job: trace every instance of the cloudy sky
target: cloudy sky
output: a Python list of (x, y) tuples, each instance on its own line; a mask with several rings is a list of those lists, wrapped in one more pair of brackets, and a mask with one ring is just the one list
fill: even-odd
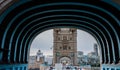
[[(34, 39), (31, 45), (30, 52), (31, 57), (32, 55), (36, 55), (36, 52), (40, 49), (42, 53), (43, 51), (43, 55), (52, 55), (53, 51), (52, 49), (53, 45), (53, 30), (51, 29), (52, 30), (48, 30), (41, 33)], [(94, 50), (93, 49), (94, 43), (97, 43), (93, 36), (86, 32), (81, 30), (77, 30), (77, 50), (79, 51), (83, 51), (84, 52), (84, 56), (85, 55), (90, 52)]]

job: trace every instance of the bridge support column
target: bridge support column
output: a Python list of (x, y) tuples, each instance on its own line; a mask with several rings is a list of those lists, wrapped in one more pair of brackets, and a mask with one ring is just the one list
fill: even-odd
[(101, 69), (102, 70), (120, 70), (120, 64), (102, 64)]

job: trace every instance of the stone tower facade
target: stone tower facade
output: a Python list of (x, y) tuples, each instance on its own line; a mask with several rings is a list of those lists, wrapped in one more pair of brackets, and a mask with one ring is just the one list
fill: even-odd
[(54, 39), (53, 54), (53, 65), (56, 63), (62, 63), (64, 65), (77, 65), (77, 29), (73, 28), (55, 28), (53, 34), (54, 32)]

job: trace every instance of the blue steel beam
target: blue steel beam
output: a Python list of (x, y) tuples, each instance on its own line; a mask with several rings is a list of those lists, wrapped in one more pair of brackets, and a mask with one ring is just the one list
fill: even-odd
[[(26, 35), (25, 35), (25, 36), (29, 37)], [(24, 37), (23, 39), (25, 39)], [(29, 31), (29, 30), (28, 29), (28, 31)], [(27, 33), (26, 32), (26, 34), (27, 34)], [(24, 47), (25, 47), (25, 46), (24, 45)], [(23, 51), (22, 50), (22, 52), (23, 52)]]
[[(47, 17), (39, 18), (33, 21), (28, 24), (23, 28), (22, 29), (19, 34), (16, 41), (16, 46), (14, 47), (17, 47), (19, 38), (21, 37), (19, 36), (23, 34), (22, 33), (28, 25), (29, 25), (34, 22), (38, 20), (44, 20), (42, 19), (45, 18), (46, 18), (50, 17), (48, 18), (58, 16), (64, 16), (62, 17), (66, 16), (73, 17), (82, 18), (94, 21), (95, 22), (101, 24), (101, 23), (91, 18), (83, 16), (71, 15), (53, 15), (51, 16), (47, 16)], [(106, 39), (107, 47), (109, 47), (107, 41)], [(107, 31), (106, 27), (105, 30)], [(20, 57), (19, 62), (21, 58), (21, 57)], [(105, 39), (107, 38), (105, 37), (104, 35)], [(108, 50), (110, 49), (108, 48), (107, 48)], [(20, 49), (21, 51), (21, 46)], [(102, 24), (101, 26), (103, 26)], [(21, 56), (21, 52), (20, 55)], [(74, 19), (73, 18), (73, 20), (74, 20)], [(37, 23), (37, 25), (38, 25), (38, 24)], [(103, 33), (102, 32), (102, 34), (103, 34)], [(108, 34), (109, 34), (109, 33), (108, 32)], [(23, 39), (24, 39), (24, 38), (23, 37)], [(108, 52), (109, 54), (109, 51)], [(108, 55), (108, 57), (109, 57), (109, 56)], [(109, 59), (110, 61), (110, 58)]]
[[(118, 40), (118, 41), (119, 44), (119, 40)], [(118, 21), (117, 20), (117, 22), (118, 22)], [(117, 38), (118, 39), (120, 39), (118, 38)], [(4, 40), (3, 39), (3, 41), (4, 41)]]
[[(81, 11), (81, 10), (74, 10), (76, 12), (76, 11), (79, 11), (79, 12), (87, 12), (88, 13), (87, 11)], [(15, 32), (14, 31), (12, 37), (11, 37), (11, 41), (12, 41), (12, 39), (13, 39), (14, 35)], [(20, 24), (16, 27), (15, 31), (16, 31), (16, 30)], [(60, 10), (54, 10), (54, 11), (60, 11)], [(67, 11), (73, 11), (73, 10), (67, 10)], [(40, 14), (43, 14), (44, 12), (40, 13)], [(92, 16), (93, 14), (96, 15), (96, 14), (92, 13)], [(50, 11), (47, 11), (47, 12), (50, 12)], [(26, 20), (27, 18), (23, 20)], [(62, 9), (61, 11), (63, 11)], [(52, 10), (53, 13), (53, 10)], [(91, 13), (91, 12), (88, 12)], [(102, 24), (101, 25), (103, 26)], [(99, 16), (97, 15), (97, 16)], [(107, 30), (105, 29), (105, 30)], [(11, 44), (10, 45), (11, 46)], [(36, 15), (36, 14), (35, 14)], [(105, 27), (104, 27), (105, 28)], [(108, 31), (107, 31), (108, 32)], [(110, 35), (110, 34), (109, 34)]]
[[(82, 28), (82, 26), (85, 26), (83, 27), (85, 30), (87, 30), (87, 31), (91, 31), (91, 29), (95, 32), (94, 29), (91, 28), (90, 27), (87, 27), (90, 28), (90, 29), (86, 29), (86, 26), (85, 25), (80, 25), (75, 23), (71, 23), (69, 22), (69, 23), (67, 23), (65, 22), (65, 23), (63, 22), (63, 23), (57, 23), (56, 25), (53, 25), (53, 24), (56, 24), (54, 23), (52, 24), (54, 28), (57, 26), (57, 24), (62, 24), (62, 25), (59, 26), (61, 27), (63, 25), (63, 23), (65, 24), (73, 24), (73, 26), (72, 27), (74, 27), (74, 25), (77, 25), (80, 30)], [(47, 29), (46, 26), (50, 26), (51, 28), (52, 26), (50, 26), (51, 24), (49, 24), (42, 28), (41, 29), (46, 28)], [(29, 38), (27, 38), (28, 41), (31, 41), (29, 39), (32, 39), (29, 35)], [(28, 48), (25, 49), (27, 49), (31, 47), (29, 45)], [(36, 32), (33, 33), (34, 35), (36, 36), (36, 34), (34, 34), (34, 33), (36, 33)], [(99, 38), (99, 34), (97, 34), (97, 32), (96, 32), (97, 35), (98, 35)], [(71, 26), (68, 25), (68, 27), (71, 27)], [(104, 45), (102, 41), (102, 45)], [(100, 39), (102, 40), (100, 36)], [(26, 56), (26, 53), (24, 57)], [(37, 34), (40, 33), (38, 32)], [(40, 29), (39, 30), (40, 31)], [(55, 26), (55, 27), (54, 26)], [(64, 27), (65, 27), (65, 26)], [(66, 26), (67, 27), (67, 26)], [(76, 27), (75, 27), (76, 28)], [(35, 29), (36, 30), (36, 29)], [(31, 35), (31, 34), (30, 34)], [(100, 41), (100, 40), (99, 41)], [(103, 48), (104, 48), (104, 47)]]
[[(45, 4), (46, 5), (42, 4), (44, 5), (39, 5), (35, 7), (33, 7), (24, 11), (16, 16), (10, 23), (7, 28), (4, 35), (3, 39), (2, 43), (3, 41), (2, 46), (3, 48), (4, 46), (4, 44), (5, 38), (9, 28), (10, 28), (11, 25), (14, 20), (15, 19), (21, 15), (22, 14), (28, 11), (39, 7), (39, 8), (42, 7), (52, 6), (57, 5), (75, 5), (82, 6), (80, 5), (84, 6), (91, 7), (99, 10), (104, 12), (109, 15), (115, 20), (116, 20), (117, 23), (120, 23), (119, 19), (118, 19), (112, 14), (108, 11), (102, 8), (91, 5), (87, 4), (79, 3), (65, 2), (61, 2), (63, 3), (57, 3)], [(119, 40), (118, 41), (119, 38), (117, 35), (117, 34), (113, 27), (110, 23), (108, 23), (111, 27), (115, 33), (115, 34), (117, 38), (118, 42), (119, 44)]]

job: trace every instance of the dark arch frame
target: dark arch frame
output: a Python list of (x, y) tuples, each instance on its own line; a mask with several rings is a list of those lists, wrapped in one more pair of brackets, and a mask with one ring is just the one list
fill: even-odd
[[(50, 28), (61, 27), (74, 27), (80, 29), (82, 29), (88, 32), (94, 36), (98, 41), (101, 47), (102, 62), (103, 64), (112, 63), (118, 63), (120, 59), (120, 30), (119, 32), (120, 26), (120, 13), (119, 15), (120, 10), (120, 9), (119, 9), (111, 4), (104, 1), (93, 1), (93, 2), (89, 0), (85, 1), (79, 1), (81, 2), (75, 1), (71, 2), (67, 1), (66, 2), (58, 1), (59, 2), (53, 1), (43, 2), (36, 0), (38, 1), (29, 1), (25, 0), (27, 1), (21, 1), (9, 8), (8, 11), (9, 12), (4, 12), (3, 15), (0, 16), (1, 20), (0, 21), (0, 30), (2, 31), (0, 35), (0, 43), (1, 47), (0, 48), (1, 52), (0, 57), (0, 63), (6, 63), (4, 64), (15, 63), (27, 63), (28, 59), (29, 48), (32, 41), (35, 36), (39, 33), (45, 30)], [(11, 8), (13, 9), (9, 11), (10, 8), (11, 9)]]

